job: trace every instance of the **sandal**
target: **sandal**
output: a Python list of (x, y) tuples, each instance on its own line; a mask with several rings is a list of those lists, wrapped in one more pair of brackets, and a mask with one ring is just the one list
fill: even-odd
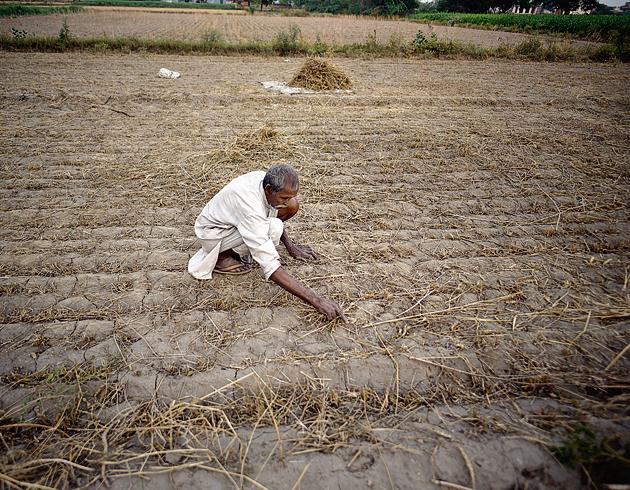
[(239, 275), (249, 273), (251, 270), (251, 266), (238, 262), (240, 263), (235, 263), (224, 268), (215, 268), (213, 272), (220, 274), (233, 275)]

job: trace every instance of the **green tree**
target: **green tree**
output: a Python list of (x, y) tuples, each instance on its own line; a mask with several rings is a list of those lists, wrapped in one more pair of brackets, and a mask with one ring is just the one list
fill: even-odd
[(304, 0), (304, 8), (309, 11), (322, 12), (337, 14), (352, 14), (356, 15), (363, 14), (388, 15), (404, 15), (413, 12), (417, 6), (417, 0)]
[(516, 5), (520, 7), (531, 7), (531, 0), (437, 0), (436, 5), (436, 10), (441, 11), (455, 12), (472, 13), (482, 13), (486, 12), (491, 8), (498, 8), (503, 11), (507, 10)]
[(455, 12), (470, 13), (480, 13), (487, 12), (492, 5), (491, 0), (438, 0), (436, 3), (436, 9), (439, 11)]
[(383, 12), (387, 15), (404, 15), (412, 11), (416, 8), (417, 4), (416, 0), (384, 0), (382, 7)]
[(585, 10), (589, 10), (597, 8), (600, 4), (595, 0), (552, 0), (547, 4), (552, 8), (559, 9), (565, 14), (567, 14), (574, 10), (581, 8)]

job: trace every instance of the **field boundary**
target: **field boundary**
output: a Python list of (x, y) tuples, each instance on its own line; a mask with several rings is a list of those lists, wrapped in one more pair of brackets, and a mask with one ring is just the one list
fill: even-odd
[(187, 41), (167, 39), (143, 39), (130, 37), (112, 38), (77, 38), (67, 33), (56, 36), (34, 36), (18, 37), (0, 36), (0, 50), (27, 52), (58, 52), (79, 51), (203, 55), (322, 56), (420, 58), (466, 59), (488, 59), (492, 58), (556, 62), (570, 61), (591, 62), (629, 61), (628, 53), (611, 44), (597, 46), (571, 47), (565, 44), (554, 43), (547, 45), (536, 38), (515, 45), (503, 44), (495, 48), (442, 40), (432, 37), (427, 38), (420, 33), (413, 42), (381, 43), (369, 38), (365, 43), (340, 45), (289, 39), (281, 33), (271, 41), (258, 41), (239, 43), (230, 43), (222, 40), (196, 41)]

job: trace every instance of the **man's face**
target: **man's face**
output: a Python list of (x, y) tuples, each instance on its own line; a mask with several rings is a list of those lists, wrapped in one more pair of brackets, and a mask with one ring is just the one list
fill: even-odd
[(286, 187), (276, 193), (271, 192), (271, 186), (267, 185), (264, 189), (267, 201), (269, 205), (276, 209), (281, 209), (287, 207), (287, 203), (298, 194), (298, 189), (294, 189)]

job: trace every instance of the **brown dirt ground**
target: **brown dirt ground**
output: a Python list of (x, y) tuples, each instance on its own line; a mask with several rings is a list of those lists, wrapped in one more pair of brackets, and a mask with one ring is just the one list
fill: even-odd
[[(170, 488), (458, 488), (581, 488), (578, 472), (558, 464), (548, 449), (563, 442), (580, 422), (614, 445), (628, 438), (628, 355), (619, 355), (629, 343), (629, 81), (628, 66), (483, 62), (333, 60), (355, 80), (354, 93), (286, 96), (266, 92), (257, 82), (292, 77), (302, 60), (202, 57), (0, 53), (1, 155), (0, 223), (1, 321), (0, 334), (1, 486), (20, 481), (53, 487)], [(302, 282), (342, 303), (350, 323), (329, 323), (256, 273), (198, 282), (185, 273), (187, 259), (198, 249), (191, 226), (204, 203), (231, 177), (278, 162), (293, 163), (302, 174), (302, 210), (287, 230), (322, 253), (320, 263), (297, 263), (280, 251), (287, 270)], [(160, 66), (182, 72), (180, 81), (157, 78)], [(275, 127), (261, 139), (259, 128)]]
[[(209, 32), (218, 32), (223, 40), (230, 42), (257, 41), (270, 41), (278, 32), (287, 31), (291, 25), (298, 25), (304, 39), (313, 42), (318, 41), (339, 44), (364, 43), (370, 34), (382, 43), (399, 40), (411, 41), (420, 29), (427, 34), (434, 32), (440, 39), (471, 43), (486, 47), (494, 47), (502, 43), (517, 44), (533, 37), (525, 34), (442, 26), (430, 26), (414, 22), (349, 16), (321, 17), (298, 17), (259, 15), (227, 15), (223, 12), (168, 11), (91, 8), (78, 13), (0, 19), (0, 34), (11, 35), (11, 27), (24, 30), (33, 35), (57, 36), (65, 19), (72, 34), (79, 37), (134, 37), (156, 39), (199, 40), (207, 38)], [(572, 45), (590, 44), (580, 41), (572, 41)]]

